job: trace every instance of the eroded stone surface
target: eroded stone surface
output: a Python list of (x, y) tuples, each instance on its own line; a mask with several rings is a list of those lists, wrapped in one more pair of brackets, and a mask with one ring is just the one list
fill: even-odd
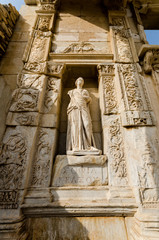
[(62, 156), (62, 155), (56, 157), (54, 168), (53, 179), (52, 186), (60, 187), (65, 186), (98, 186), (107, 185), (108, 181), (107, 176), (107, 169), (106, 156)]
[[(152, 0), (150, 5), (143, 0), (137, 1), (115, 1), (60, 0), (25, 0), (27, 6), (23, 6), (13, 34), (5, 54), (0, 63), (1, 80), (0, 99), (0, 188), (0, 239), (91, 239), (112, 239), (155, 240), (159, 239), (159, 220), (158, 216), (159, 200), (159, 146), (158, 129), (159, 123), (158, 116), (159, 80), (159, 53), (158, 46), (148, 46), (144, 30), (144, 23), (149, 21), (149, 26), (158, 24), (157, 18), (158, 7), (156, 0)], [(89, 142), (87, 132), (94, 136), (96, 148), (92, 142), (89, 149), (74, 149), (73, 155), (66, 155), (66, 143), (71, 142), (74, 130), (66, 137), (69, 124), (72, 129), (75, 125), (74, 121), (67, 122), (67, 111), (69, 100), (67, 92), (75, 88), (75, 80), (80, 77), (84, 78), (87, 97), (83, 94), (87, 101), (91, 96), (90, 111), (91, 118), (83, 118), (87, 124), (80, 127), (88, 138), (82, 144)], [(4, 40), (0, 42), (0, 49), (5, 48), (3, 44), (8, 42), (12, 32), (9, 26), (17, 20), (12, 9), (8, 14), (5, 10), (0, 16), (0, 37)], [(78, 103), (73, 105), (76, 109), (80, 99), (76, 99)], [(76, 121), (78, 115), (74, 114)], [(4, 10), (0, 5), (0, 11)]]

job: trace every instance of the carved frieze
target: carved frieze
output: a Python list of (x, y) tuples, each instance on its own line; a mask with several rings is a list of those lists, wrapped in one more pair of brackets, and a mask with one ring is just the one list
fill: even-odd
[(113, 32), (114, 38), (114, 43), (116, 58), (117, 61), (124, 62), (132, 62), (133, 60), (132, 52), (131, 49), (130, 42), (129, 38), (131, 37), (131, 33), (129, 29), (126, 28), (126, 26), (125, 22), (124, 17), (113, 17), (111, 20), (112, 27), (111, 27)]
[(38, 111), (40, 107), (40, 105), (42, 94), (42, 90), (45, 85), (45, 77), (44, 75), (32, 74), (20, 74), (18, 77), (17, 84), (19, 88), (15, 89), (12, 96), (12, 103), (10, 109), (10, 111)]
[(145, 84), (144, 79), (140, 71), (140, 70), (139, 66), (138, 69), (135, 64), (120, 64), (119, 66), (118, 64), (118, 69), (121, 87), (124, 103), (125, 110), (122, 115), (122, 120), (123, 126), (144, 126), (153, 125), (153, 121), (152, 116), (150, 103), (147, 90)]
[(27, 115), (23, 113), (24, 114), (19, 114), (16, 119), (16, 122), (20, 124), (21, 125), (32, 125), (32, 124), (34, 121), (34, 116), (32, 115)]
[(119, 61), (128, 62), (132, 62), (133, 60), (132, 56), (131, 49), (129, 41), (128, 37), (129, 38), (130, 36), (129, 31), (121, 28), (117, 28), (119, 29), (114, 29), (114, 33), (116, 41), (116, 46), (117, 56), (119, 57), (117, 57)]
[(38, 126), (38, 125), (40, 114), (36, 112), (9, 112), (7, 116), (6, 123), (6, 125), (11, 126)]
[(141, 161), (139, 166), (138, 167), (138, 175), (140, 190), (141, 198), (143, 206), (146, 207), (155, 208), (156, 205), (159, 205), (159, 175), (158, 177), (159, 165), (157, 161), (158, 156), (159, 155), (155, 153), (155, 147), (154, 149), (155, 143), (152, 147), (148, 142), (145, 142), (145, 145), (142, 151), (143, 151), (142, 155), (141, 156)]
[(54, 149), (55, 150), (53, 146), (55, 145), (55, 130), (53, 130), (49, 128), (41, 128), (39, 134), (36, 150), (36, 154), (35, 159), (33, 163), (33, 167), (32, 176), (31, 185), (37, 187), (48, 187), (51, 175), (52, 166), (52, 162), (54, 153)]
[(29, 88), (40, 90), (42, 89), (45, 76), (44, 75), (32, 74), (23, 74), (23, 73), (19, 75), (17, 81), (17, 86), (20, 88), (27, 89), (31, 89)]
[(105, 110), (104, 114), (112, 114), (117, 113), (117, 105), (116, 94), (114, 82), (114, 77), (112, 76), (106, 76), (104, 77), (103, 78), (103, 84), (104, 100)]
[(50, 23), (51, 17), (45, 16), (40, 16), (39, 19), (38, 28), (41, 32), (42, 31), (46, 32), (50, 30)]
[(101, 64), (103, 65), (98, 65), (97, 68), (101, 77), (103, 74), (104, 76), (107, 75), (115, 75), (114, 71), (115, 69), (113, 64)]
[(122, 122), (123, 126), (149, 126), (153, 125), (153, 121), (152, 119), (151, 112), (149, 111), (126, 111), (122, 113)]
[(56, 79), (56, 78), (49, 77), (48, 79), (46, 93), (45, 92), (45, 97), (44, 102), (45, 112), (49, 112), (51, 109), (53, 105), (56, 101), (58, 97), (59, 93), (59, 85), (60, 79)]
[(0, 191), (0, 209), (17, 209), (18, 207), (18, 191), (14, 190), (10, 191), (9, 190), (5, 191)]
[(98, 65), (97, 67), (99, 74), (100, 79), (101, 77), (102, 85), (103, 96), (104, 110), (104, 114), (112, 114), (117, 113), (117, 103), (116, 94), (114, 78), (115, 74), (115, 69), (113, 64), (100, 64), (102, 65)]
[(27, 62), (26, 64), (25, 62), (24, 69), (31, 72), (40, 73), (46, 73), (46, 62), (41, 63), (31, 62)]
[(112, 121), (111, 122), (109, 132), (110, 140), (110, 144), (109, 148), (110, 154), (112, 158), (111, 163), (111, 167), (114, 174), (114, 177), (120, 179), (119, 182), (121, 181), (122, 184), (127, 184), (127, 170), (125, 156), (124, 150), (123, 139), (121, 129), (121, 125), (119, 120), (118, 118)]
[(122, 83), (120, 84), (123, 84), (124, 90), (123, 94), (126, 95), (124, 99), (125, 106), (126, 110), (136, 111), (139, 110), (143, 110), (143, 108), (144, 108), (142, 99), (138, 84), (135, 74), (136, 70), (134, 65), (132, 64), (121, 64), (119, 65), (118, 66), (119, 74), (120, 74), (122, 78)]
[(38, 111), (38, 102), (39, 92), (38, 90), (30, 89), (20, 89), (20, 88), (15, 90), (12, 97), (13, 99), (13, 103), (10, 108), (10, 111)]
[(60, 4), (60, 0), (40, 0), (41, 6), (40, 10), (48, 12), (57, 10), (57, 8), (58, 8)]
[(77, 54), (82, 53), (87, 53), (96, 52), (96, 50), (94, 46), (90, 43), (84, 42), (80, 42), (82, 43), (73, 43), (66, 48), (63, 52), (64, 53), (72, 53), (76, 54), (79, 53)]
[[(48, 47), (50, 38), (52, 35), (52, 33), (50, 32), (43, 32), (39, 30), (36, 30), (35, 32), (35, 36), (33, 38), (33, 42), (31, 46), (30, 54), (29, 58), (29, 62), (42, 62), (46, 61), (46, 47)], [(28, 54), (28, 50), (27, 53), (25, 54)]]
[(49, 14), (42, 15), (44, 14), (40, 14), (37, 17), (37, 19), (30, 38), (29, 40), (23, 56), (23, 60), (25, 63), (29, 61), (31, 63), (42, 63), (46, 61), (47, 59), (50, 43), (50, 42), (52, 35), (52, 29), (54, 17), (51, 13)]
[(48, 61), (47, 64), (47, 74), (51, 76), (57, 77), (61, 77), (64, 72), (65, 67), (64, 64), (57, 64), (53, 63), (50, 61)]
[(111, 25), (114, 26), (122, 26), (122, 28), (125, 24), (124, 18), (122, 17), (113, 17), (111, 20)]
[(19, 132), (13, 131), (1, 145), (0, 154), (0, 190), (1, 188), (0, 195), (0, 208), (17, 208), (18, 204), (17, 200), (18, 198), (18, 194), (17, 190), (21, 188), (22, 188), (22, 184), (23, 174), (26, 162), (26, 152), (27, 148), (26, 145), (26, 141), (23, 135)]
[(50, 11), (48, 12), (55, 10), (55, 6), (51, 4), (45, 4), (41, 6), (40, 10), (46, 11)]
[(141, 162), (141, 166), (138, 167), (138, 169), (139, 183), (142, 188), (152, 188), (158, 185), (159, 185), (158, 183), (159, 177), (157, 173), (158, 169), (159, 166), (157, 165), (155, 153), (151, 145), (147, 142), (146, 144), (145, 142), (145, 146), (143, 150)]

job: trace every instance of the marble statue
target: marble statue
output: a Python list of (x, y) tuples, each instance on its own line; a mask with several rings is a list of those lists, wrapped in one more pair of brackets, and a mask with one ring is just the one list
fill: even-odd
[(90, 101), (91, 103), (91, 98), (88, 91), (82, 88), (84, 84), (84, 79), (80, 76), (75, 82), (76, 88), (74, 89), (69, 91), (68, 94), (70, 97), (70, 102), (67, 109), (68, 118), (67, 139), (67, 145), (66, 147), (68, 156), (69, 155), (83, 155), (92, 154), (99, 155), (101, 151), (96, 148), (92, 130), (92, 122), (90, 114), (89, 105)]

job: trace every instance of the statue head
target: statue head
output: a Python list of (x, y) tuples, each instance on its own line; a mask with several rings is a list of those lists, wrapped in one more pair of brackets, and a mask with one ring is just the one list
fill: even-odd
[(80, 77), (76, 79), (75, 84), (77, 88), (77, 85), (81, 86), (82, 88), (84, 84), (84, 79), (81, 77)]

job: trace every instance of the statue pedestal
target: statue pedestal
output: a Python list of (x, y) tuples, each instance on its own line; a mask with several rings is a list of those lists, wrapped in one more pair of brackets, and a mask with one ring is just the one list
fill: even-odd
[(80, 156), (87, 156), (88, 155), (97, 156), (102, 154), (102, 151), (97, 149), (95, 150), (88, 150), (74, 151), (67, 151), (67, 155)]
[(56, 158), (54, 166), (53, 177), (52, 186), (54, 187), (75, 186), (100, 186), (107, 185), (108, 181), (106, 156), (102, 155), (98, 156), (86, 155), (88, 156), (74, 156), (64, 155), (60, 155), (56, 157)]
[(27, 216), (46, 216), (46, 214), (49, 216), (110, 216), (133, 216), (136, 211), (136, 204), (132, 190), (130, 187), (117, 187), (108, 185), (108, 166), (107, 157), (104, 155), (95, 156), (95, 155), (78, 156), (62, 155), (57, 155), (55, 161), (52, 174), (52, 182), (48, 188), (30, 188), (22, 206), (22, 210), (26, 217)]

